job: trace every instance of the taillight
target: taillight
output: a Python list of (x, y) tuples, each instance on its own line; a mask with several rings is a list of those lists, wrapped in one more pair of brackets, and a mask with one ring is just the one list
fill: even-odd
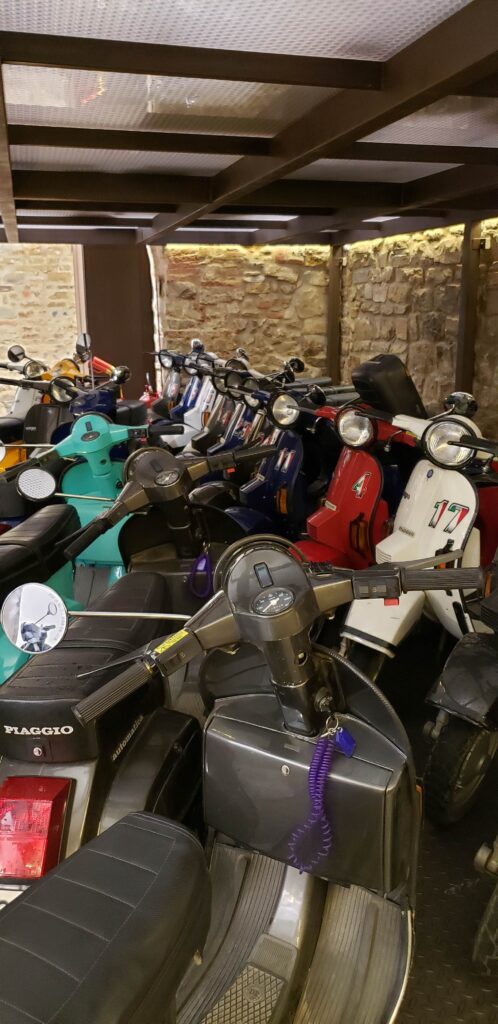
[(0, 788), (0, 878), (25, 879), (33, 880), (40, 877), (57, 864), (59, 860), (65, 816), (71, 787), (71, 780), (63, 778), (51, 778), (20, 776), (7, 778)]
[(7, 532), (12, 528), (10, 524), (5, 522), (0, 522), (0, 535), (1, 535)]

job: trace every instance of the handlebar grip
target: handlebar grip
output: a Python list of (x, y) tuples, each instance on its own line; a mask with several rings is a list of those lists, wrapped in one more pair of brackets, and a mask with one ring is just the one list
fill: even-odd
[(185, 429), (183, 424), (170, 421), (171, 420), (161, 420), (159, 421), (155, 421), (149, 425), (148, 434), (149, 432), (149, 437), (153, 437), (153, 438), (164, 435), (176, 435), (183, 434)]
[(111, 524), (104, 518), (97, 518), (90, 523), (83, 531), (80, 535), (75, 538), (64, 550), (64, 556), (69, 560), (73, 559), (88, 547), (91, 543), (97, 539), (110, 528)]
[(139, 689), (150, 680), (151, 674), (143, 662), (139, 661), (126, 669), (92, 694), (80, 701), (73, 709), (74, 714), (79, 723), (84, 726), (89, 724), (101, 716), (106, 712)]
[(278, 453), (279, 449), (276, 445), (257, 445), (246, 448), (236, 449), (233, 453), (234, 463), (238, 465), (248, 462), (256, 462), (261, 461), (267, 457), (271, 457)]
[(416, 591), (447, 590), (463, 589), (468, 590), (483, 590), (485, 575), (481, 568), (463, 568), (435, 569), (401, 569), (401, 584), (403, 592)]

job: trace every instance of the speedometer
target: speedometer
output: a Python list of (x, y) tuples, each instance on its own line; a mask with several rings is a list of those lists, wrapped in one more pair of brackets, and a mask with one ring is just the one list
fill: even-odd
[(266, 616), (271, 616), (279, 614), (289, 609), (294, 604), (294, 594), (289, 588), (279, 587), (272, 587), (261, 592), (253, 601), (252, 606), (254, 612), (259, 615)]

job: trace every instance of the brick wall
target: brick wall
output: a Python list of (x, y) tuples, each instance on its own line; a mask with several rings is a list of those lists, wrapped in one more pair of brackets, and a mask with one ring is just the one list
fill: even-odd
[[(24, 346), (28, 354), (48, 363), (72, 354), (77, 332), (72, 253), (71, 245), (2, 244), (0, 248), (0, 359), (4, 361), (9, 346), (16, 343)], [(13, 389), (0, 386), (0, 415), (10, 403)]]

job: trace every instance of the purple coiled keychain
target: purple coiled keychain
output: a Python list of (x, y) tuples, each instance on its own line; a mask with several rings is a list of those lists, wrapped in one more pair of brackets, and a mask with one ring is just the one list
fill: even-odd
[(348, 731), (338, 723), (337, 718), (333, 715), (327, 719), (325, 727), (316, 744), (308, 775), (308, 788), (311, 806), (311, 813), (305, 824), (294, 831), (289, 841), (289, 863), (303, 873), (310, 873), (325, 858), (329, 855), (332, 847), (332, 827), (325, 808), (325, 789), (335, 749), (348, 756), (352, 756), (356, 744), (354, 739)]
[[(199, 598), (206, 598), (212, 593), (213, 581), (213, 575), (211, 561), (209, 554), (203, 552), (195, 559), (188, 578), (188, 584), (193, 595)], [(198, 588), (196, 584), (197, 575), (203, 572), (206, 574), (206, 581), (204, 585)]]

